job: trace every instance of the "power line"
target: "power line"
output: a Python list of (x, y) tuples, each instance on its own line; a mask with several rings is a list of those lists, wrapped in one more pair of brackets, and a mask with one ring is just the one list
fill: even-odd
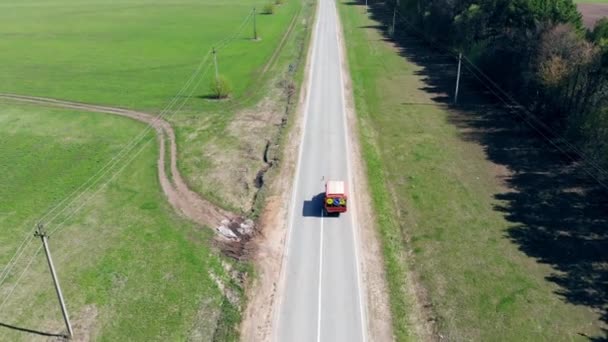
[[(172, 99), (169, 103), (158, 115), (152, 122), (152, 124), (148, 125), (126, 145), (118, 152), (114, 154), (113, 158), (109, 161), (100, 169), (86, 181), (37, 221), (50, 223), (60, 215), (78, 200), (119, 163), (146, 135), (149, 131), (153, 129), (153, 124), (156, 124), (179, 99), (181, 95), (191, 84), (195, 77), (209, 57), (208, 53), (182, 88)], [(11, 263), (16, 262), (15, 257), (22, 254), (21, 248), (26, 248), (33, 238), (33, 233), (36, 228), (35, 224), (34, 226), (13, 255), (1, 273), (0, 286), (1, 286), (8, 273), (12, 268)], [(63, 208), (47, 221), (47, 217), (60, 207), (71, 197), (74, 197)]]
[[(104, 188), (115, 179), (117, 175), (121, 173), (145, 148), (150, 142), (154, 140), (153, 138), (149, 138), (141, 147), (118, 171), (107, 181), (101, 186), (90, 196), (86, 199), (61, 222), (55, 225), (55, 229), (51, 230), (48, 235), (52, 235), (62, 228), (63, 225), (75, 214), (81, 209)], [(206, 74), (210, 68), (209, 65), (200, 78), (195, 87), (193, 87), (190, 93), (182, 103), (180, 107), (168, 116), (169, 117), (173, 115), (177, 112), (188, 102), (189, 98)]]
[[(148, 132), (153, 129), (154, 125), (164, 118), (174, 105), (179, 102), (180, 97), (190, 86), (197, 77), (202, 67), (208, 60), (210, 55), (209, 51), (188, 80), (180, 90), (150, 124), (135, 137), (117, 153), (113, 157), (110, 161), (95, 174), (45, 214), (39, 221), (41, 222), (47, 219), (47, 217), (60, 207), (71, 197), (76, 196), (49, 220), (47, 224), (53, 221), (86, 193), (89, 189), (93, 187), (125, 157), (129, 153), (143, 140)], [(18, 248), (0, 274), (0, 287), (5, 282), (8, 276), (32, 240), (35, 226)], [(242, 22), (234, 34), (224, 39), (218, 43), (218, 48), (224, 48), (240, 34), (251, 17), (253, 12), (251, 12)], [(52, 231), (54, 233), (70, 218), (84, 206), (95, 195), (91, 195), (74, 210)], [(194, 91), (199, 86), (207, 71), (205, 71), (196, 84), (190, 91), (190, 93), (177, 109), (172, 110), (171, 116), (177, 111), (181, 110), (188, 101)], [(131, 158), (122, 168), (111, 177), (110, 181), (128, 165), (135, 158)], [(137, 156), (151, 140), (148, 140), (136, 154)], [(102, 187), (109, 183), (107, 181)], [(94, 194), (98, 194), (97, 190)]]
[[(72, 200), (51, 218), (46, 222), (48, 223), (52, 222), (78, 200), (102, 179), (107, 173), (111, 172), (116, 165), (121, 162), (146, 135), (152, 128), (152, 124), (148, 126), (137, 136), (119, 152), (103, 167), (99, 171), (63, 200), (54, 208), (48, 213), (43, 216), (39, 221), (44, 222), (50, 214), (64, 202), (78, 192), (80, 193), (71, 199)], [(0, 279), (0, 286), (1, 286), (16, 263), (33, 238), (34, 227), (28, 236), (24, 240), (13, 256), (3, 270)], [(164, 115), (162, 111), (159, 116)], [(158, 117), (154, 122), (158, 121)]]
[(24, 269), (13, 286), (10, 291), (6, 296), (2, 303), (0, 305), (0, 313), (7, 302), (12, 295), (17, 286), (23, 277), (29, 269), (35, 258), (35, 257), (39, 252), (42, 248), (40, 245)]
[[(543, 132), (544, 131), (535, 125), (539, 125), (549, 133), (555, 135), (559, 138), (580, 158), (593, 167), (602, 175), (606, 177), (606, 171), (598, 165), (595, 165), (593, 161), (586, 160), (584, 156), (579, 153), (575, 147), (561, 136), (549, 128), (530, 112), (516, 102), (511, 102), (517, 105), (515, 108), (520, 110), (513, 111), (525, 120), (524, 121), (544, 139), (572, 161), (576, 162), (577, 160), (571, 156), (572, 155)], [(590, 171), (586, 166), (580, 167), (604, 188), (608, 189), (608, 186), (594, 173)], [(473, 75), (501, 101), (508, 106), (510, 102), (506, 100), (495, 92), (482, 80), (478, 77), (476, 73), (472, 72)], [(529, 119), (533, 120), (536, 123), (532, 123)], [(472, 70), (467, 67), (470, 72)]]
[(608, 176), (608, 171), (596, 163), (581, 150), (576, 146), (568, 141), (565, 137), (556, 132), (538, 118), (524, 106), (514, 99), (509, 93), (505, 91), (480, 69), (465, 56), (463, 56), (466, 61), (496, 88), (502, 93), (503, 93), (508, 100), (514, 104), (520, 109), (525, 112), (536, 122), (546, 130), (561, 139), (566, 145), (583, 159), (589, 164), (595, 167), (599, 172), (605, 176)]
[[(86, 182), (77, 189), (69, 196), (67, 197), (54, 208), (51, 212), (68, 198), (77, 192), (85, 185), (96, 177), (101, 172), (108, 167), (113, 166), (118, 163), (113, 163), (120, 155), (128, 152), (135, 147), (136, 144), (140, 142), (151, 129), (153, 125), (148, 125), (145, 129), (128, 144), (125, 148), (114, 156), (110, 162), (109, 162)], [(173, 106), (179, 101), (179, 97), (187, 90), (198, 74), (203, 66), (207, 61), (209, 57), (209, 52), (199, 64), (197, 68), (185, 84), (169, 103), (152, 122), (155, 124), (160, 121)], [(233, 35), (226, 38), (218, 44), (218, 48), (223, 48), (235, 39), (242, 31), (245, 25), (249, 20), (251, 16), (251, 12), (243, 21)], [(195, 88), (200, 84), (200, 78), (196, 85), (190, 93), (190, 96)], [(80, 197), (73, 199), (66, 207), (70, 205)], [(86, 187), (88, 188), (81, 192), (79, 196), (80, 196), (91, 187)], [(180, 110), (187, 101), (187, 100), (180, 105)], [(59, 215), (59, 213), (50, 220), (51, 221)], [(45, 216), (40, 220), (41, 221), (45, 220)], [(101, 176), (105, 175), (105, 171)], [(37, 229), (34, 226), (33, 230)]]
[[(48, 234), (51, 235), (55, 233), (62, 228), (65, 223), (110, 183), (135, 159), (139, 156), (139, 155), (153, 139), (148, 139), (139, 149), (136, 153), (130, 155), (130, 158), (124, 163), (120, 169), (113, 174), (111, 178), (106, 181), (106, 182), (96, 189), (94, 193), (86, 199), (61, 222)], [(25, 274), (40, 251), (41, 247), (36, 250), (36, 252), (31, 256), (30, 260), (24, 270), (18, 278), (10, 292), (9, 292), (0, 306), (0, 311), (11, 296)], [(198, 86), (200, 82), (209, 69), (209, 65), (196, 84)], [(187, 101), (189, 97), (188, 97), (181, 103), (180, 110)], [(193, 87), (190, 93), (191, 95), (196, 87)], [(176, 111), (175, 111), (170, 115), (173, 115)]]
[[(209, 65), (201, 76), (199, 72), (210, 56), (209, 52), (198, 66), (187, 82), (173, 98), (170, 102), (149, 125), (120, 152), (114, 156), (111, 161), (70, 195), (63, 200), (48, 213), (44, 217), (50, 214), (68, 198), (73, 195), (86, 184), (96, 177), (101, 171), (109, 166), (98, 178), (77, 196), (67, 205), (55, 215), (49, 222), (50, 223), (74, 203), (78, 199), (93, 186), (122, 159), (124, 155), (132, 150), (146, 135), (153, 127), (156, 123), (164, 118), (169, 110), (179, 101), (179, 97), (189, 88), (191, 83), (200, 75), (195, 86), (191, 88), (189, 94), (177, 109), (172, 110), (171, 116), (183, 108), (199, 85), (209, 69)], [(53, 234), (62, 228), (65, 223), (119, 174), (143, 151), (149, 142), (154, 139), (148, 139), (141, 147), (113, 176), (101, 186), (90, 196), (84, 201), (53, 229), (49, 234)], [(24, 240), (21, 245), (19, 255), (15, 258), (16, 252), (11, 259), (13, 263), (4, 269), (2, 278), (0, 280), (1, 287), (8, 275), (33, 238), (33, 234)], [(218, 44), (219, 47), (224, 48), (231, 42), (241, 33), (252, 14), (251, 12), (241, 24), (235, 33)], [(35, 257), (39, 253), (40, 247), (31, 258), (26, 267), (5, 299), (0, 306), (1, 310), (32, 263)]]
[[(498, 85), (468, 58), (463, 54), (464, 60), (475, 69), (477, 73), (469, 68), (467, 68), (474, 76), (504, 104), (508, 106), (513, 104), (518, 109), (523, 112), (549, 133), (558, 138), (575, 154), (588, 165), (595, 169), (601, 176), (608, 177), (608, 171), (599, 165), (594, 159), (589, 157), (581, 150), (573, 144), (568, 141), (565, 137), (554, 130), (541, 121), (532, 113)], [(455, 57), (456, 53), (451, 49), (440, 45), (435, 41), (428, 38), (427, 35), (415, 26), (401, 13), (397, 11), (402, 21), (424, 38), (431, 46), (449, 53)], [(561, 147), (552, 139), (536, 126), (527, 120), (524, 121), (544, 139), (561, 152), (566, 155), (574, 162), (577, 162), (568, 152)], [(589, 171), (585, 164), (581, 168), (604, 188), (608, 189), (608, 186), (595, 174)], [(476, 75), (479, 73), (504, 95), (504, 97), (499, 95), (494, 91), (482, 80)]]

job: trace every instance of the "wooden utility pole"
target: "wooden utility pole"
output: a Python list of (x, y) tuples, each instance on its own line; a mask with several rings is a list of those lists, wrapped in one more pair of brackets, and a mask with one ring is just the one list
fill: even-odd
[(42, 224), (38, 224), (37, 229), (35, 236), (41, 238), (47, 260), (54, 284), (57, 296), (60, 303), (62, 313), (69, 336), (70, 340), (73, 336), (73, 332), (64, 300), (60, 286), (53, 263), (52, 259), (48, 245), (48, 236), (44, 230)]
[(257, 33), (256, 16), (256, 9), (254, 6), (253, 11), (253, 24), (254, 40), (257, 40), (258, 38)]
[(457, 104), (458, 98), (459, 86), (461, 70), (462, 54), (463, 53), (459, 53), (458, 65), (457, 72), (457, 78), (456, 83), (454, 100), (454, 104)]
[(219, 78), (219, 70), (217, 60), (217, 53), (215, 48), (213, 48), (213, 54), (215, 69), (215, 76), (216, 82)]

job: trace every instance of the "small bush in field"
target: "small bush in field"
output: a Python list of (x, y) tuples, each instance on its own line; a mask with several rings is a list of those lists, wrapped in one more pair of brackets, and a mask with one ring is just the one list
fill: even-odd
[(223, 99), (228, 97), (232, 93), (232, 88), (228, 80), (223, 76), (219, 76), (219, 77), (212, 79), (210, 87), (211, 93), (214, 98), (219, 99)]
[(262, 12), (263, 14), (270, 15), (274, 14), (275, 10), (275, 4), (271, 3), (268, 3), (264, 5)]

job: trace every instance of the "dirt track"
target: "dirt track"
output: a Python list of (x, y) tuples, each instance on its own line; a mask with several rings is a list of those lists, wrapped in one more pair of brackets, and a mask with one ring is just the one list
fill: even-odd
[[(167, 121), (152, 114), (119, 108), (96, 105), (39, 97), (0, 93), (0, 98), (19, 102), (99, 113), (109, 114), (122, 116), (148, 124), (156, 130), (159, 144), (159, 156), (157, 162), (158, 173), (161, 186), (171, 205), (177, 210), (196, 223), (214, 228), (220, 225), (221, 221), (225, 219), (234, 220), (234, 215), (216, 206), (202, 198), (188, 187), (177, 167), (177, 150), (174, 130)], [(165, 170), (166, 138), (169, 142), (171, 176), (167, 175)]]

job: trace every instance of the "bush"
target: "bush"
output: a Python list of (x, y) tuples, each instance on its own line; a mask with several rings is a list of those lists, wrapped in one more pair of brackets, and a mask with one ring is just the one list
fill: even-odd
[(275, 4), (277, 5), (281, 5), (286, 1), (284, 0), (275, 0)]
[(266, 3), (263, 8), (262, 13), (265, 14), (269, 15), (274, 14), (275, 9), (275, 5), (272, 3)]
[(225, 77), (221, 75), (217, 78), (212, 79), (210, 87), (211, 93), (214, 98), (219, 99), (223, 99), (228, 97), (232, 91), (232, 88), (229, 82)]

